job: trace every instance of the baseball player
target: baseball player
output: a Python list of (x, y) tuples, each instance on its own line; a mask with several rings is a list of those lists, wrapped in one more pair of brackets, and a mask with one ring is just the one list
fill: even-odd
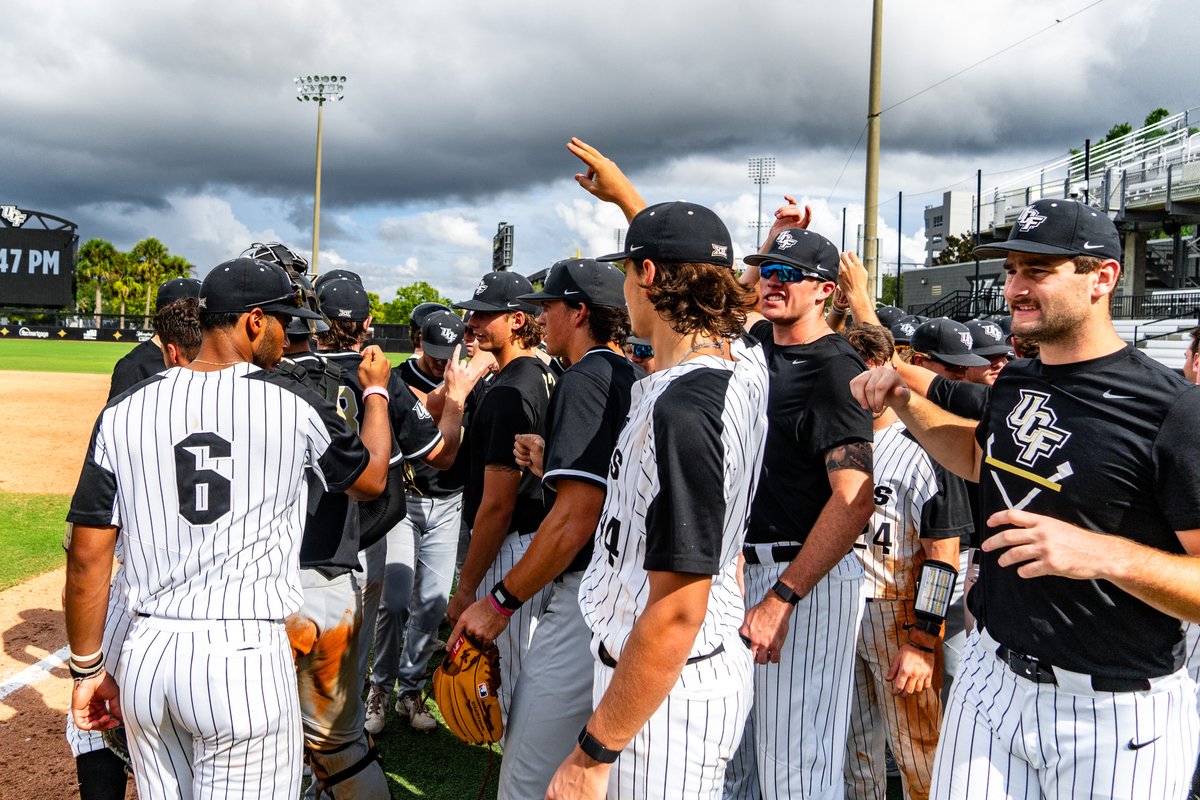
[[(927, 799), (942, 714), (936, 649), (911, 640), (908, 632), (919, 625), (915, 601), (917, 578), (925, 560), (957, 569), (959, 536), (973, 529), (965, 482), (938, 466), (906, 431), (891, 409), (874, 419), (874, 514), (855, 546), (866, 572), (866, 607), (855, 659), (855, 681), (846, 766), (846, 797), (855, 800), (884, 800), (886, 793), (885, 740), (889, 743), (902, 777), (906, 798)], [(891, 362), (893, 344), (883, 327), (855, 325), (844, 334), (870, 368), (881, 368)]]
[(850, 397), (847, 384), (865, 365), (845, 339), (832, 333), (821, 311), (837, 284), (841, 259), (835, 246), (821, 235), (790, 225), (802, 216), (793, 204), (780, 211), (765, 253), (747, 256), (743, 284), (759, 283), (762, 316), (749, 331), (763, 344), (771, 371), (768, 436), (761, 477), (750, 520), (745, 549), (747, 613), (740, 632), (748, 639), (756, 661), (754, 705), (744, 749), (753, 751), (758, 787), (741, 771), (748, 761), (740, 757), (728, 778), (730, 797), (840, 798), (843, 789), (855, 646), (862, 609), (863, 567), (851, 548), (872, 514), (872, 420)]
[[(75, 760), (81, 800), (121, 800), (125, 797), (127, 780), (124, 761), (106, 746), (102, 731), (83, 731), (76, 725), (72, 714), (67, 713), (66, 737)], [(155, 338), (161, 346), (160, 363), (163, 367), (186, 366), (195, 356), (200, 346), (200, 334), (197, 297), (189, 296), (159, 304), (154, 319)], [(125, 602), (126, 592), (123, 549), (118, 541), (114, 547), (118, 565), (111, 582), (101, 649), (107, 654), (105, 668), (110, 674), (115, 671), (121, 648), (132, 619)], [(69, 549), (69, 532), (63, 549)], [(200, 283), (196, 281), (196, 292), (198, 296)]]
[(540, 305), (547, 353), (571, 363), (556, 383), (546, 414), (546, 435), (540, 470), (548, 512), (523, 557), (497, 582), (486, 599), (475, 603), (461, 615), (450, 641), (463, 631), (477, 641), (490, 642), (507, 626), (510, 613), (544, 588), (549, 589), (509, 710), (498, 790), (498, 798), (544, 797), (553, 773), (571, 751), (577, 735), (592, 713), (593, 666), (589, 653), (591, 633), (579, 610), (579, 589), (582, 572), (591, 559), (593, 539), (604, 498), (609, 462), (629, 408), (631, 388), (639, 371), (621, 355), (620, 344), (630, 329), (623, 291), (624, 275), (617, 267), (588, 259), (560, 260), (549, 269), (542, 291), (520, 297), (525, 302)]
[[(1188, 671), (1193, 680), (1200, 684), (1200, 625), (1193, 622), (1185, 627), (1187, 655), (1186, 660)], [(1200, 383), (1200, 357), (1197, 352), (1200, 348), (1200, 326), (1191, 332), (1188, 346), (1185, 351), (1183, 370), (1184, 377), (1189, 383), (1196, 384)], [(1193, 775), (1189, 800), (1200, 800), (1200, 762), (1198, 762), (1196, 770)], [(1200, 704), (1200, 695), (1197, 702)]]
[[(467, 457), (465, 448), (459, 448), (453, 465), (445, 471), (436, 470), (419, 460), (411, 462), (412, 488), (406, 498), (407, 516), (386, 533), (383, 587), (374, 634), (375, 653), (370, 676), (371, 686), (367, 702), (367, 730), (376, 734), (383, 728), (385, 708), (393, 686), (398, 685), (397, 713), (408, 718), (411, 728), (430, 731), (438, 726), (421, 698), (427, 664), (436, 647), (438, 629), (448, 604), (458, 547)], [(410, 358), (393, 371), (415, 392), (429, 393), (441, 387), (451, 360), (461, 343), (465, 326), (459, 317), (444, 307), (425, 303), (413, 312), (423, 320), (415, 341), (421, 344), (421, 355)]]
[(629, 416), (608, 466), (608, 484), (591, 560), (580, 583), (580, 606), (593, 636), (595, 710), (578, 737), (578, 744), (552, 779), (548, 798), (720, 797), (725, 769), (744, 728), (751, 692), (751, 657), (736, 635), (744, 606), (738, 580), (738, 561), (766, 432), (766, 370), (760, 348), (743, 344), (742, 323), (755, 298), (735, 280), (729, 231), (710, 209), (681, 201), (647, 207), (615, 165), (590, 146), (574, 138), (568, 148), (588, 166), (576, 179), (586, 190), (621, 207), (630, 221), (625, 250), (600, 260), (625, 262), (624, 290), (633, 332), (652, 341), (658, 370), (634, 385)]
[[(403, 469), (405, 460), (420, 460), (436, 469), (445, 469), (453, 463), (460, 441), (462, 405), (469, 387), (453, 383), (453, 401), (446, 401), (440, 422), (435, 422), (426, 408), (394, 371), (388, 377), (389, 411), (394, 440), (389, 465), (389, 492), (396, 491), (400, 496), (388, 500), (404, 510), (407, 506), (403, 484), (393, 481), (394, 476)], [(317, 291), (322, 311), (328, 317), (330, 330), (317, 336), (321, 355), (341, 368), (343, 376), (353, 375), (362, 359), (363, 344), (369, 335), (371, 317), (369, 297), (361, 284), (349, 278), (333, 278), (323, 281)], [(353, 545), (348, 545), (344, 536), (337, 553), (337, 566), (352, 569), (358, 565), (364, 572), (360, 583), (362, 618), (356, 621), (354, 650), (356, 669), (342, 677), (344, 690), (358, 696), (367, 674), (368, 657), (383, 587), (387, 554), (386, 526), (379, 532), (377, 541), (368, 542), (366, 537), (374, 535), (364, 529)], [(338, 405), (347, 421), (358, 419), (362, 405), (361, 388), (351, 378), (339, 388)], [(354, 726), (362, 729), (366, 718), (359, 716)]]
[(979, 579), (968, 599), (978, 624), (951, 694), (936, 761), (933, 798), (1062, 796), (1184, 797), (1196, 762), (1198, 731), (1195, 685), (1184, 669), (1184, 638), (1178, 615), (1196, 619), (1200, 589), (1188, 572), (1197, 561), (1180, 555), (1200, 552), (1200, 468), (1194, 422), (1200, 410), (1200, 391), (1123, 342), (1112, 327), (1109, 302), (1120, 275), (1121, 242), (1114, 225), (1102, 212), (1072, 200), (1038, 200), (1020, 213), (1008, 240), (981, 250), (1005, 254), (1006, 284), (1013, 333), (1040, 341), (1041, 357), (1008, 365), (993, 385), (984, 418), (978, 425), (953, 417), (911, 394), (894, 371), (876, 370), (854, 381), (854, 394), (868, 408), (893, 407), (936, 459), (950, 470), (980, 482), (983, 554)]
[[(454, 595), (446, 612), (452, 626), (471, 604), (487, 597), (490, 590), (523, 555), (546, 514), (537, 477), (516, 464), (513, 441), (518, 434), (541, 433), (554, 378), (547, 365), (532, 354), (543, 334), (535, 318), (538, 308), (518, 299), (534, 291), (528, 279), (513, 272), (490, 272), (481, 279), (472, 298), (454, 305), (472, 312), (466, 326), (475, 336), (479, 349), (493, 353), (499, 370), (472, 414), (467, 435), (470, 462), (464, 497), (464, 516), (472, 521), (472, 536)], [(516, 610), (504, 631), (495, 640), (501, 656), (501, 708), (506, 717), (545, 595), (544, 588)]]
[[(188, 367), (170, 370), (112, 401), (99, 416), (67, 520), (75, 526), (69, 549), (65, 606), (73, 678), (72, 712), (81, 730), (107, 729), (124, 719), (140, 797), (230, 796), (271, 798), (298, 794), (301, 773), (300, 724), (295, 671), (282, 620), (302, 602), (296, 555), (306, 502), (305, 464), (316, 469), (328, 488), (366, 499), (383, 490), (390, 434), (384, 402), (369, 401), (360, 440), (332, 409), (307, 390), (268, 370), (280, 359), (290, 317), (313, 315), (298, 305), (299, 293), (279, 266), (249, 259), (238, 259), (213, 267), (200, 293), (202, 349)], [(126, 602), (134, 617), (114, 676), (107, 675), (101, 643), (110, 566), (118, 530), (126, 553)], [(388, 364), (379, 351), (371, 351), (359, 374), (369, 396), (384, 395)]]
[[(156, 333), (154, 337), (137, 345), (114, 365), (108, 401), (145, 379), (163, 370), (164, 366), (160, 347), (161, 341)], [(165, 282), (160, 286), (156, 295), (156, 310), (161, 309), (175, 301), (187, 297), (198, 297), (201, 282), (193, 278), (176, 278)]]

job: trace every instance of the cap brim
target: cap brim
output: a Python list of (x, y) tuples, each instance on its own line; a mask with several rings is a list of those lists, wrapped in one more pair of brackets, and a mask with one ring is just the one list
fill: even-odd
[(508, 312), (522, 311), (528, 314), (538, 314), (541, 308), (524, 303), (519, 303), (515, 306), (494, 304), (476, 300), (469, 300), (453, 304), (454, 308), (462, 309), (471, 311), (494, 312)]
[(1082, 254), (1078, 250), (1027, 240), (1019, 239), (985, 245), (977, 247), (975, 252), (984, 255), (991, 253), (1003, 254), (1009, 252), (1015, 252), (1045, 255), (1075, 256)]
[(999, 344), (972, 349), (971, 353), (985, 357), (997, 355), (1006, 354), (1011, 351), (1011, 347), (1003, 344)]
[(543, 290), (538, 292), (518, 296), (516, 300), (526, 303), (533, 304), (537, 304), (552, 300), (557, 300), (564, 299), (564, 295), (550, 294)]
[(305, 308), (287, 305), (277, 304), (268, 304), (263, 306), (256, 306), (264, 312), (274, 314), (286, 314), (294, 318), (309, 319), (318, 320), (323, 319), (321, 315)]
[(460, 345), (439, 345), (426, 342), (422, 342), (422, 351), (426, 354), (433, 358), (441, 360), (448, 360), (452, 358), (454, 349)]
[(593, 260), (600, 262), (622, 262), (633, 257), (631, 253), (624, 251), (616, 253), (612, 253), (597, 257)]
[(976, 367), (989, 366), (989, 361), (981, 356), (970, 353), (959, 355), (945, 355), (934, 353), (928, 354), (936, 360), (953, 366), (968, 367)]

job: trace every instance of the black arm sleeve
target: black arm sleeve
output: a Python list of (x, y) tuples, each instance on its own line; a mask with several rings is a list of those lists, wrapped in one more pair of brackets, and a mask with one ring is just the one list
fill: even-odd
[(857, 442), (873, 442), (872, 416), (852, 397), (849, 386), (850, 381), (865, 369), (859, 360), (847, 357), (830, 358), (812, 389), (808, 408), (799, 421), (795, 434), (798, 441), (815, 453), (826, 453), (837, 446)]
[[(313, 449), (318, 469), (329, 492), (343, 492), (355, 482), (369, 464), (370, 457), (361, 440), (338, 413), (332, 404), (322, 401), (314, 394), (310, 405), (313, 410), (313, 424), (319, 428), (310, 432), (310, 445)], [(321, 447), (326, 436), (329, 444)]]
[(614, 429), (622, 423), (610, 409), (617, 401), (616, 393), (605, 391), (605, 387), (591, 377), (568, 370), (560, 379), (550, 400), (552, 408), (546, 417), (558, 421), (553, 430), (548, 431), (543, 461), (543, 482), (549, 484), (561, 478), (579, 480), (605, 487), (609, 462), (619, 430)]
[(516, 386), (500, 385), (492, 388), (487, 394), (487, 403), (482, 405), (473, 425), (478, 425), (483, 437), (483, 459), (481, 467), (487, 465), (501, 465), (519, 471), (514, 454), (514, 441), (517, 434), (537, 432), (535, 417)]
[(713, 370), (698, 370), (679, 379), (658, 398), (653, 414), (654, 460), (659, 489), (647, 508), (645, 570), (710, 575), (718, 572), (726, 509), (724, 472), (723, 411), (727, 386), (730, 374)]
[(116, 507), (116, 479), (108, 465), (106, 449), (101, 432), (102, 414), (95, 424), (79, 480), (68, 511), (67, 522), (97, 527), (105, 527), (119, 523)]
[(1155, 484), (1158, 500), (1169, 523), (1176, 532), (1200, 528), (1200, 426), (1196, 425), (1200, 417), (1200, 388), (1193, 387), (1181, 394), (1166, 416), (1154, 443), (1154, 459), (1157, 469)]
[(922, 506), (919, 537), (931, 539), (945, 539), (969, 534), (973, 528), (972, 512), (967, 488), (964, 480), (948, 472), (939, 464), (932, 462), (938, 491)]
[(934, 378), (930, 386), (928, 399), (940, 407), (965, 419), (982, 420), (991, 388), (985, 385), (949, 380), (939, 375)]

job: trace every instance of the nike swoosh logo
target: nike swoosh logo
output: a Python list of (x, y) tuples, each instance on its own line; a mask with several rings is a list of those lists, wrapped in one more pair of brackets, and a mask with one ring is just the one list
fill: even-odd
[(1088, 250), (1101, 249), (1106, 246), (1102, 244), (1098, 245), (1093, 245), (1089, 242), (1085, 242), (1083, 245), (1083, 249)]
[(643, 248), (645, 246), (638, 245), (640, 246), (631, 246), (629, 249), (630, 253), (635, 252)]
[(1131, 738), (1127, 745), (1127, 749), (1136, 751), (1143, 748), (1157, 741), (1162, 736), (1157, 736), (1149, 740), (1142, 742), (1137, 742)]
[(1107, 390), (1101, 395), (1105, 399), (1114, 400), (1135, 399), (1134, 397), (1130, 396), (1117, 395), (1112, 393), (1111, 390)]
[(805, 359), (798, 359), (791, 362), (793, 365), (797, 365), (805, 363)]
[(563, 290), (563, 294), (566, 295), (575, 295), (580, 294), (580, 292), (576, 290)]
[(512, 308), (516, 308), (520, 306), (521, 305), (520, 303), (508, 302), (506, 307)]

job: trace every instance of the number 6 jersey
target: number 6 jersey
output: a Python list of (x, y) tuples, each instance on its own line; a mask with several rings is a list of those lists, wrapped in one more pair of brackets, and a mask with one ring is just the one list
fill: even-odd
[(98, 417), (67, 521), (94, 527), (119, 526), (125, 551), (129, 609), (136, 613), (179, 619), (282, 619), (302, 605), (297, 555), (307, 504), (307, 485), (302, 468), (310, 465), (331, 492), (342, 491), (353, 483), (368, 464), (369, 454), (332, 405), (296, 382), (245, 362), (213, 373), (173, 368), (112, 399)]
[(767, 374), (761, 347), (732, 343), (733, 362), (711, 356), (698, 357), (638, 381), (632, 388), (630, 412), (610, 461), (605, 502), (597, 528), (592, 559), (581, 581), (580, 604), (585, 621), (613, 657), (619, 659), (635, 622), (648, 604), (650, 570), (713, 576), (706, 616), (689, 656), (710, 654), (736, 633), (745, 613), (736, 578), (738, 556), (744, 540), (750, 503), (757, 481), (766, 431)]

